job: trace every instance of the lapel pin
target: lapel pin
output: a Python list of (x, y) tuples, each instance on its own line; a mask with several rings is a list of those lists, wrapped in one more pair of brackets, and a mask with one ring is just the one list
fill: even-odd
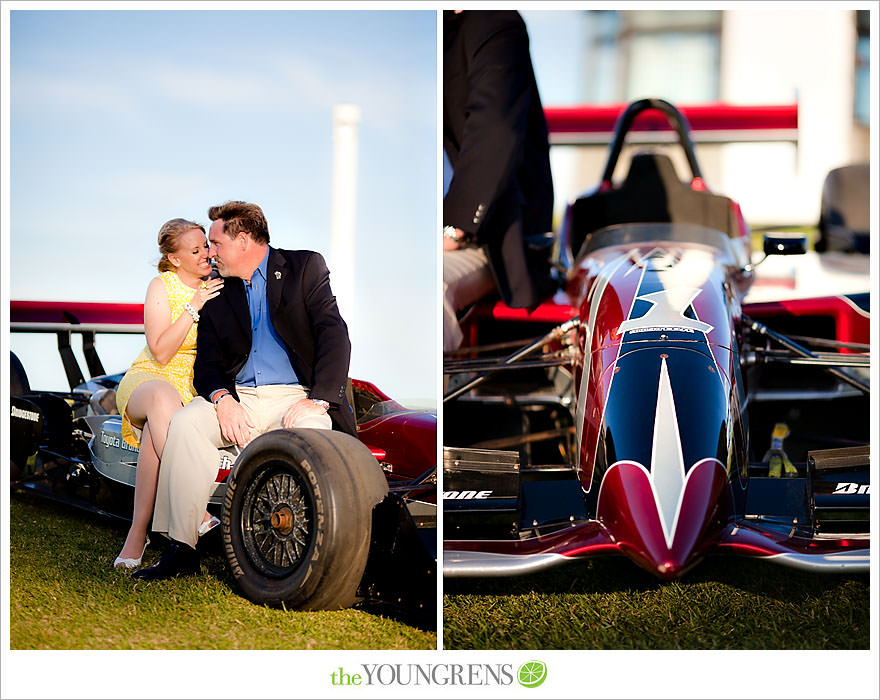
[(275, 271), (275, 275), (276, 279), (280, 280), (281, 278), (281, 272), (279, 271)]

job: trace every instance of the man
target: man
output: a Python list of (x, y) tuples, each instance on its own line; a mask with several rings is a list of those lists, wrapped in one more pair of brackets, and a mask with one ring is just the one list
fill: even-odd
[(455, 312), (496, 288), (508, 306), (532, 309), (553, 292), (547, 247), (537, 249), (528, 242), (552, 230), (553, 193), (547, 128), (530, 58), (529, 41), (524, 22), (516, 11), (444, 11), (444, 64), (443, 109), (444, 150), (452, 168), (452, 178), (444, 198), (444, 350), (455, 349), (462, 339)]
[(196, 547), (204, 511), (213, 488), (219, 462), (217, 448), (233, 444), (243, 446), (257, 435), (272, 429), (302, 427), (336, 429), (356, 436), (355, 421), (346, 397), (350, 352), (348, 332), (330, 288), (328, 271), (321, 255), (310, 251), (287, 251), (270, 247), (268, 227), (261, 208), (253, 204), (234, 201), (210, 208), (209, 253), (226, 281), (222, 293), (198, 313), (198, 336), (193, 382), (198, 396), (173, 416), (161, 464), (153, 521), (154, 531), (167, 533), (171, 544), (157, 563), (133, 574), (134, 578), (150, 580), (199, 572), (199, 559)]

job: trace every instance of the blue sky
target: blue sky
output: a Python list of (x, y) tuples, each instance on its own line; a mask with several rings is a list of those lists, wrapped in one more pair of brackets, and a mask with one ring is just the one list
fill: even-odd
[[(347, 317), (354, 345), (351, 376), (370, 380), (397, 399), (417, 403), (436, 400), (437, 168), (436, 12), (429, 11), (129, 11), (21, 11), (10, 12), (10, 179), (9, 291), (12, 299), (141, 302), (157, 261), (156, 235), (162, 222), (179, 216), (207, 223), (207, 207), (233, 198), (256, 202), (265, 210), (274, 246), (317, 250), (330, 260), (330, 233), (333, 106), (346, 101), (360, 105), (354, 317)], [(15, 334), (10, 339), (37, 388), (66, 388), (53, 340), (42, 344), (54, 354), (49, 361), (36, 361), (33, 338)], [(107, 371), (123, 370), (142, 346), (142, 338), (99, 338)]]

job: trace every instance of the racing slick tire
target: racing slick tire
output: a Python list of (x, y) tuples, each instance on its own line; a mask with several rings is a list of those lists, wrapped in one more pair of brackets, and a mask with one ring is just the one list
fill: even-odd
[[(23, 398), (31, 392), (27, 374), (21, 362), (14, 352), (10, 351), (9, 381), (11, 406), (10, 431), (10, 480), (16, 480), (21, 476), (28, 458), (37, 451), (42, 423), (42, 415), (35, 405)], [(22, 420), (17, 416), (28, 416), (30, 420)], [(35, 425), (32, 416), (39, 416)]]
[(377, 461), (359, 439), (331, 429), (275, 430), (255, 438), (242, 452), (229, 479), (221, 515), (222, 544), (235, 581), (243, 596), (256, 603), (303, 610), (329, 610), (347, 608), (357, 602), (357, 590), (363, 576), (370, 547), (373, 507), (387, 495), (387, 482)]
[(21, 396), (30, 393), (30, 387), (26, 372), (21, 362), (14, 352), (10, 351), (10, 368), (9, 372), (10, 396)]

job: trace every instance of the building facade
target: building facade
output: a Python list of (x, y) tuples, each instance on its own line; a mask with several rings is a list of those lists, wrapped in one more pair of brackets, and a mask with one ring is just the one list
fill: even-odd
[[(869, 10), (827, 8), (819, 9), (777, 9), (698, 10), (650, 10), (522, 11), (531, 39), (532, 56), (544, 106), (621, 103), (644, 97), (661, 97), (677, 105), (724, 103), (735, 105), (798, 105), (798, 128), (791, 137), (746, 143), (698, 143), (696, 152), (709, 188), (737, 199), (752, 227), (811, 226), (818, 222), (822, 185), (829, 170), (842, 165), (868, 161), (870, 152)], [(607, 154), (602, 146), (562, 146), (553, 148), (552, 158), (559, 213), (566, 201), (597, 184)], [(687, 178), (686, 164), (673, 147), (669, 149), (682, 180)], [(625, 176), (625, 160), (616, 172), (616, 178)]]

